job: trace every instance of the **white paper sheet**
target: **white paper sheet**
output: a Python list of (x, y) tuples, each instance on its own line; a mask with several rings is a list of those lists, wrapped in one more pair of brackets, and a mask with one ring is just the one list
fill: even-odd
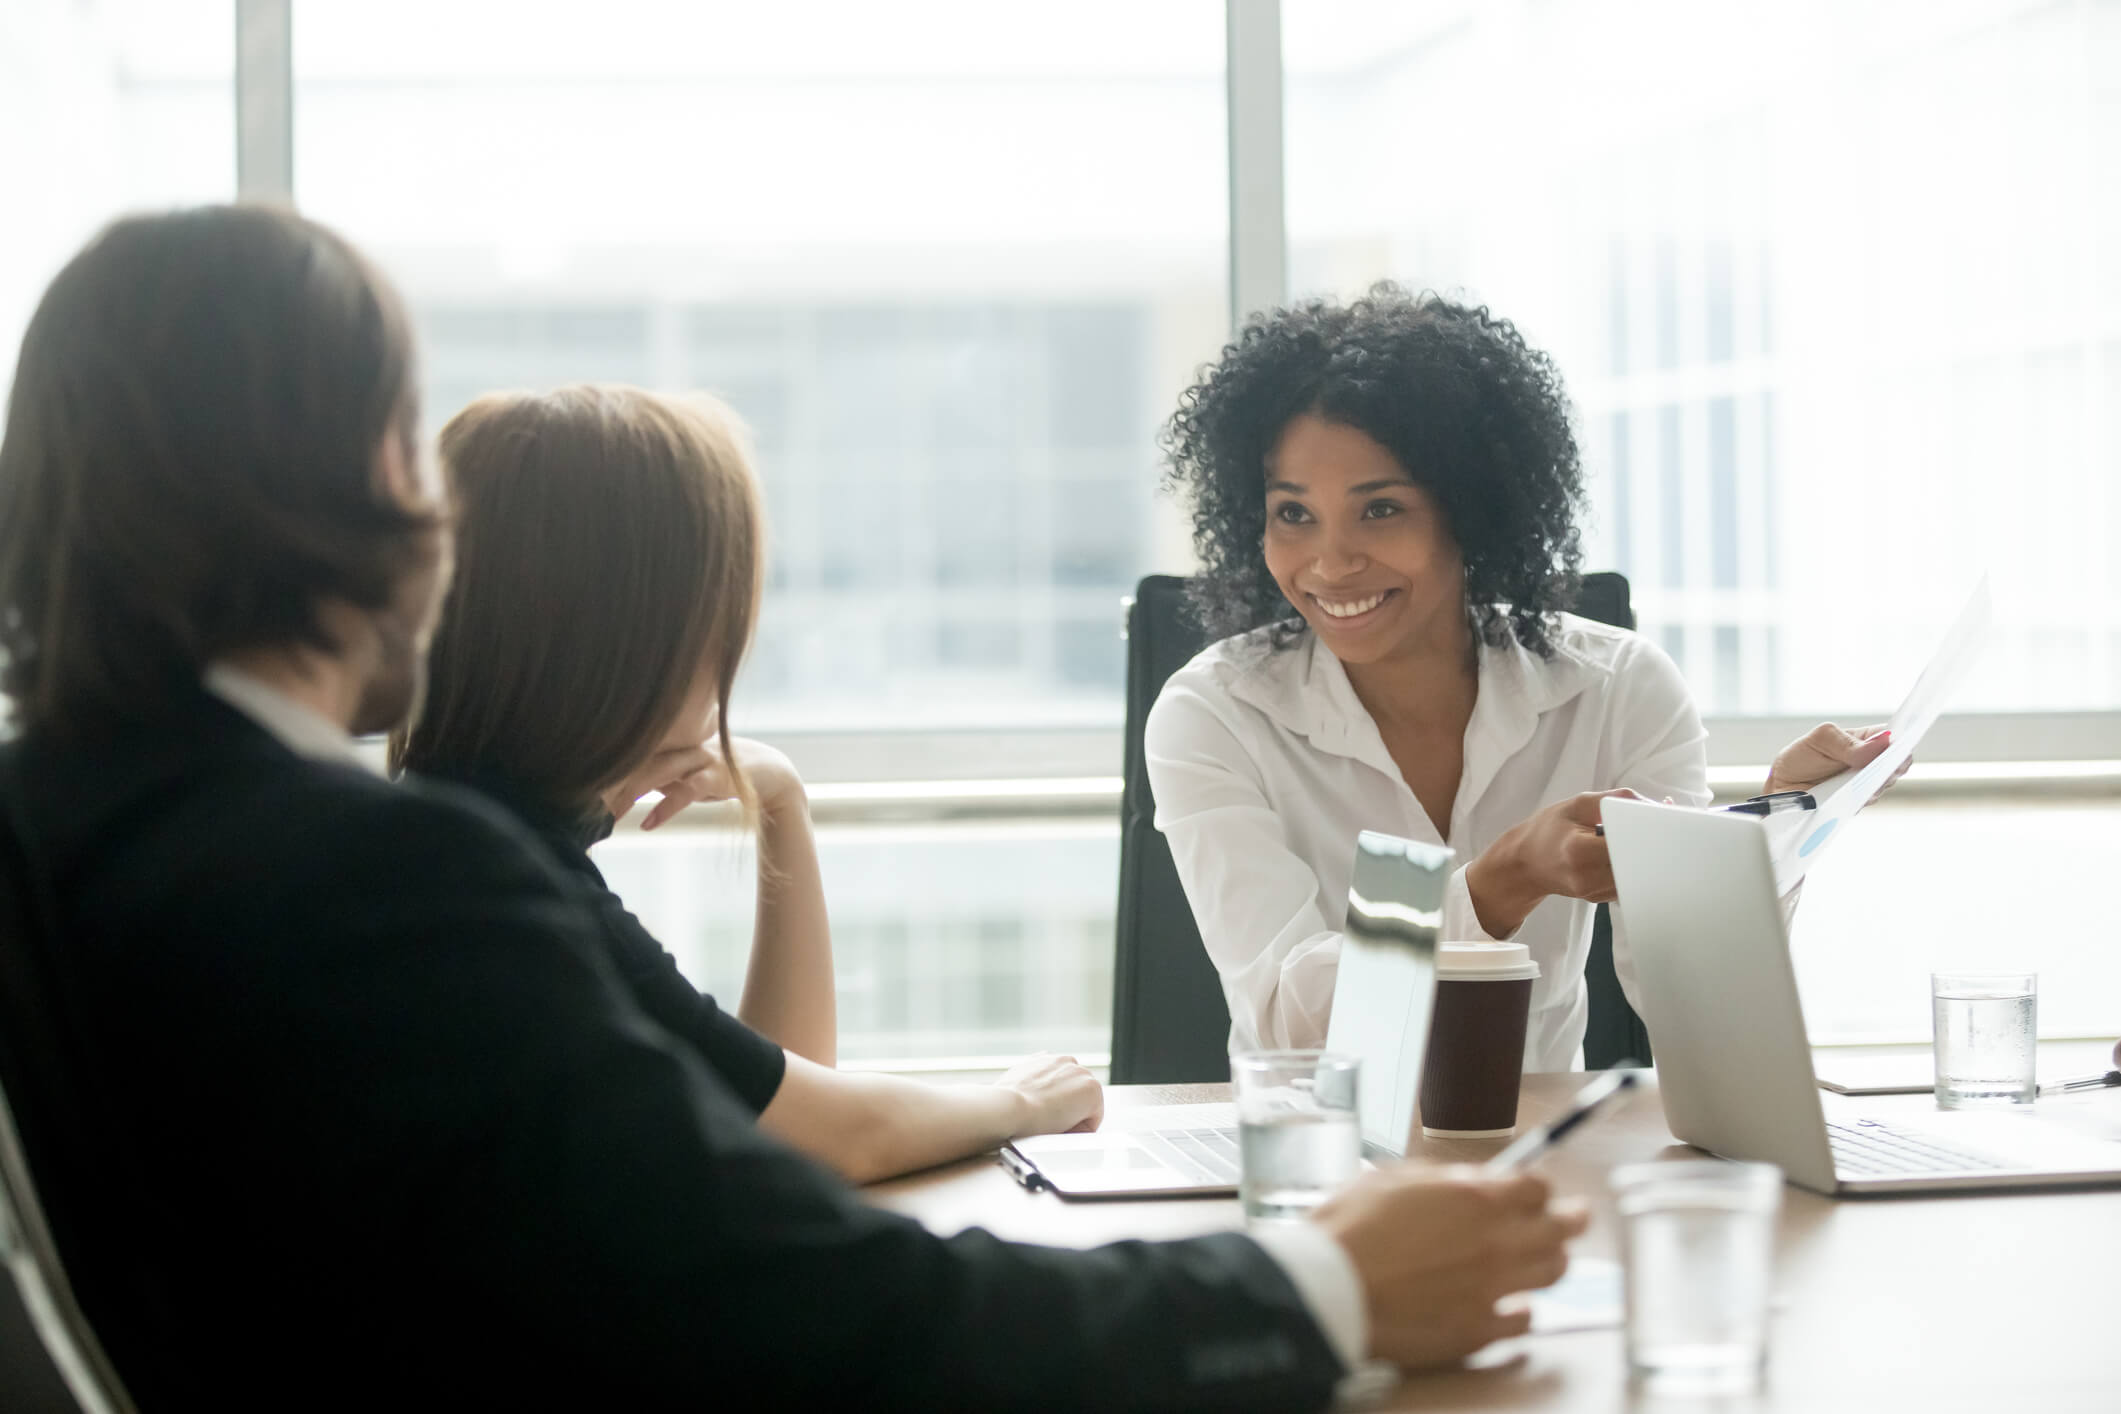
[(1869, 766), (1843, 773), (1812, 789), (1818, 809), (1769, 817), (1768, 823), (1778, 891), (1787, 895), (1851, 819), (1912, 755), (1922, 738), (1939, 717), (1985, 645), (1992, 614), (1988, 578), (1984, 575), (1889, 723), (1893, 741)]

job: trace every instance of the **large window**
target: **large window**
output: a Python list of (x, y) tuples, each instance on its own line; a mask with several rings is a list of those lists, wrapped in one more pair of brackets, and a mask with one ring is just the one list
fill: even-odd
[(97, 228), (127, 210), (228, 199), (236, 192), (234, 97), (234, 26), (229, 0), (12, 0), (0, 5), (0, 191), (8, 194), (0, 222), (0, 390), (10, 386), (22, 331), (53, 274)]
[(426, 347), (428, 416), (437, 424), (478, 391), (594, 378), (720, 392), (754, 427), (773, 525), (770, 593), (737, 708), (748, 729), (1116, 723), (1122, 674), (1117, 602), (1155, 559), (1155, 429), (1193, 369), (1227, 334), (1222, 6), (1213, 0), (1034, 7), (936, 0), (894, 5), (637, 0), (597, 5), (392, 1), (295, 6), (295, 184), (301, 206), (373, 250), (409, 291)]
[(1793, 925), (1792, 946), (1808, 1024), (1816, 1042), (1928, 1041), (1930, 1034), (1929, 974), (1932, 970), (2026, 970), (2040, 973), (2038, 1024), (2042, 1036), (2114, 1036), (2121, 988), (2121, 952), (2106, 921), (2103, 882), (2113, 871), (2121, 813), (2110, 790), (2102, 796), (2042, 794), (1911, 798), (1875, 806), (1807, 882)]
[[(1144, 572), (1189, 564), (1177, 510), (1157, 497), (1154, 431), (1230, 326), (1233, 264), (1247, 305), (1384, 279), (1488, 301), (1558, 359), (1579, 410), (1593, 509), (1588, 560), (1630, 575), (1644, 628), (1673, 652), (1710, 716), (1720, 769), (1763, 761), (1790, 726), (1773, 716), (1883, 712), (1983, 568), (1994, 576), (1997, 627), (1963, 707), (2043, 715), (1946, 719), (1927, 759), (2121, 757), (2121, 4), (2114, 0), (291, 0), (293, 51), (243, 45), (232, 0), (13, 0), (0, 6), (0, 372), (57, 264), (119, 210), (233, 195), (237, 88), (293, 104), (290, 178), (298, 205), (338, 226), (406, 290), (422, 339), (429, 428), (472, 395), (579, 380), (627, 381), (729, 399), (754, 429), (772, 519), (771, 579), (759, 644), (739, 686), (738, 728), (786, 743), (816, 781), (1098, 777), (1000, 826), (849, 807), (844, 790), (821, 839), (850, 1059), (1098, 1051), (1109, 1017), (1117, 824), (1078, 811), (1120, 768), (1120, 598)], [(1809, 1008), (1821, 1036), (1922, 1034), (1923, 971), (2002, 949), (2046, 973), (2043, 1029), (2107, 1026), (2095, 1000), (2121, 991), (2121, 953), (2085, 933), (2085, 882), (2117, 813), (2111, 791), (1902, 794), (1875, 811), (1807, 886), (1796, 942)], [(749, 939), (750, 859), (719, 830), (625, 831), (600, 850), (604, 868), (692, 976), (732, 998)]]
[[(1050, 821), (1005, 825), (886, 825), (827, 829), (820, 834), (820, 858), (833, 923), (841, 1054), (861, 1061), (1005, 1056), (1041, 1049), (1093, 1057), (1109, 1046), (1118, 829), (1105, 821)], [(598, 850), (606, 876), (672, 951), (689, 978), (731, 1002), (739, 996), (751, 942), (753, 854), (722, 831), (664, 832), (656, 837), (625, 832)]]
[(1308, 0), (1285, 5), (1288, 212), (1295, 291), (1352, 293), (1380, 276), (1485, 300), (1557, 357), (1577, 400), (1596, 510), (1589, 559), (1630, 575), (1644, 627), (1670, 649), (1711, 714), (1877, 709), (1894, 703), (1983, 568), (1993, 571), (1998, 630), (1960, 706), (1996, 709), (2110, 709), (2121, 699), (2121, 495), (2121, 102), (2110, 76), (2121, 66), (2121, 6), (2097, 3), (1643, 3), (1639, 0), (1551, 0), (1535, 5)]
[[(1283, 6), (1292, 292), (1352, 294), (1380, 277), (1486, 302), (1556, 357), (1577, 401), (1594, 508), (1588, 560), (1629, 574), (1641, 620), (1685, 669), (1723, 755), (1739, 714), (1885, 711), (1897, 701), (1982, 569), (1993, 574), (1996, 628), (1959, 708), (2076, 711), (2121, 705), (2121, 256), (2121, 6), (2108, 3), (1684, 3), (1560, 0), (1535, 5), (1308, 0)], [(2112, 797), (1905, 797), (1878, 807), (1808, 884), (1793, 942), (1815, 1040), (1926, 1039), (1928, 969), (1965, 964), (2040, 968), (2044, 1034), (2103, 1034), (2121, 978), (2121, 955), (2084, 931), (2117, 820)], [(2007, 749), (2039, 754), (2044, 729), (2020, 720)]]
[[(751, 732), (1105, 730), (1096, 770), (1116, 771), (1123, 664), (1119, 603), (1141, 574), (1167, 560), (1173, 514), (1156, 497), (1155, 427), (1228, 331), (1223, 6), (1215, 0), (1038, 7), (940, 0), (888, 5), (637, 0), (595, 6), (506, 3), (299, 3), (294, 7), (294, 185), (299, 204), (372, 250), (407, 291), (422, 337), (430, 425), (482, 391), (590, 379), (719, 392), (752, 426), (772, 524), (768, 599), (733, 714)], [(843, 1054), (853, 1059), (1103, 1050), (1109, 1016), (1116, 829), (1063, 823), (1003, 830), (835, 828), (822, 841), (838, 963)], [(750, 864), (716, 831), (653, 839), (626, 833), (600, 851), (610, 875), (702, 984), (734, 1000), (750, 944)]]

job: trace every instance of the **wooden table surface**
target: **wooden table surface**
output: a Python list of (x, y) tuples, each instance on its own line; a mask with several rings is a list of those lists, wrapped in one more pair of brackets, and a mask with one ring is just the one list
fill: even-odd
[[(1534, 1336), (1489, 1349), (1462, 1369), (1412, 1375), (1379, 1407), (1402, 1410), (1641, 1410), (1950, 1412), (1954, 1411), (2121, 1412), (2121, 1220), (2121, 1191), (1836, 1200), (1785, 1187), (1767, 1391), (1756, 1397), (1716, 1400), (1652, 1399), (1629, 1391), (1619, 1329)], [(945, 1233), (979, 1225), (1009, 1239), (1085, 1247), (1124, 1237), (1172, 1238), (1241, 1226), (1235, 1199), (1071, 1203), (1021, 1189), (987, 1156), (873, 1186), (869, 1198)], [(1671, 1139), (1653, 1084), (1637, 1092), (1620, 1111), (1585, 1128), (1541, 1164), (1559, 1192), (1587, 1198), (1595, 1216), (1576, 1253), (1617, 1258), (1614, 1218), (1603, 1177), (1616, 1164), (1664, 1156), (1700, 1156)], [(1228, 1086), (1111, 1087), (1107, 1123), (1124, 1125), (1143, 1105), (1228, 1099)], [(2121, 1136), (2121, 1090), (2042, 1099), (2088, 1127)], [(1531, 1124), (1556, 1113), (1584, 1076), (1527, 1075), (1519, 1121)], [(1883, 1113), (1930, 1106), (1928, 1097), (1824, 1097), (1829, 1112)], [(1418, 1158), (1477, 1161), (1503, 1141), (1424, 1141)]]

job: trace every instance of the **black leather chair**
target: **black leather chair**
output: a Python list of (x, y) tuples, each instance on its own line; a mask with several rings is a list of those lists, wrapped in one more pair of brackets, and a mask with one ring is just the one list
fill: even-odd
[(137, 1407), (89, 1323), (61, 1252), (73, 1259), (89, 1244), (78, 1200), (87, 1200), (106, 1212), (100, 1175), (110, 1173), (112, 1155), (90, 1147), (86, 1104), (65, 1061), (47, 964), (48, 916), (23, 839), (10, 819), (0, 816), (0, 1266), (0, 1408), (11, 1414), (130, 1414)]
[[(1126, 612), (1128, 660), (1120, 877), (1116, 940), (1111, 1078), (1115, 1084), (1226, 1082), (1229, 1016), (1217, 974), (1205, 950), (1165, 840), (1153, 824), (1155, 805), (1142, 754), (1146, 716), (1169, 677), (1206, 646), (1207, 639), (1184, 606), (1185, 578), (1154, 574), (1142, 580)], [(1609, 913), (1599, 908), (1586, 972), (1590, 1020), (1584, 1045), (1586, 1066), (1599, 1070), (1625, 1060), (1647, 1064), (1651, 1058), (1647, 1032), (1622, 992), (1613, 966)], [(1595, 621), (1632, 629), (1635, 623), (1626, 577), (1610, 572), (1584, 575), (1573, 611)]]

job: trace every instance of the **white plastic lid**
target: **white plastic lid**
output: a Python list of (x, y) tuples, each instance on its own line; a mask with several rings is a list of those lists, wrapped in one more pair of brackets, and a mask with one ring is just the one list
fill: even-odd
[(1512, 980), (1535, 979), (1541, 974), (1538, 964), (1532, 959), (1527, 945), (1515, 942), (1447, 943), (1438, 944), (1436, 964), (1438, 978), (1452, 980)]

